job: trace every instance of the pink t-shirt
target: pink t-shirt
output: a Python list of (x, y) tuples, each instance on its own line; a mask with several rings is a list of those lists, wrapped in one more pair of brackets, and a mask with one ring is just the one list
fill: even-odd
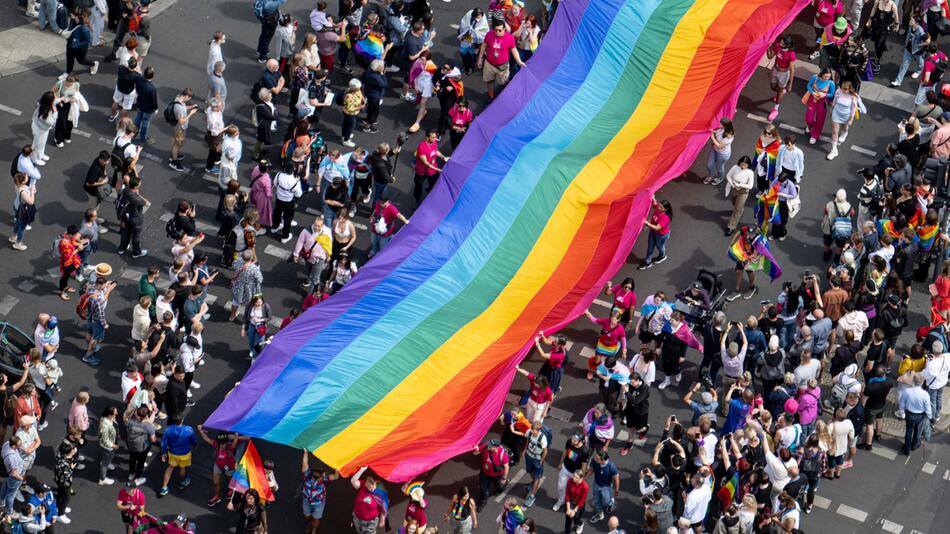
[[(925, 58), (923, 70), (924, 75), (928, 74), (932, 74), (938, 62), (946, 59), (946, 55), (941, 51), (938, 50), (936, 54), (928, 56)], [(926, 87), (932, 87), (938, 80), (929, 79), (925, 82), (924, 80), (925, 76), (921, 75), (921, 84)]]
[(366, 489), (365, 481), (361, 480), (359, 482), (360, 486), (357, 492), (353, 507), (353, 514), (359, 519), (363, 521), (369, 521), (377, 519), (380, 514), (379, 505), (374, 495)]
[(501, 67), (509, 63), (511, 49), (516, 48), (516, 43), (512, 34), (506, 31), (501, 37), (497, 36), (493, 31), (486, 35), (484, 41), (486, 48), (485, 59), (491, 64), (496, 67)]
[(666, 235), (670, 233), (669, 225), (670, 223), (670, 218), (666, 212), (661, 213), (654, 210), (651, 216), (650, 221), (652, 225), (657, 225), (661, 228), (655, 232), (659, 235)]
[(790, 66), (790, 64), (796, 60), (796, 55), (794, 50), (783, 50), (780, 43), (773, 43), (772, 49), (775, 61), (775, 67), (783, 71), (788, 70)]
[(558, 369), (562, 367), (565, 359), (566, 355), (563, 348), (559, 349), (552, 349), (549, 358), (549, 366), (553, 369)]
[(833, 0), (815, 0), (814, 4), (816, 12), (815, 19), (815, 27), (819, 26), (823, 28), (835, 22), (838, 16), (843, 15), (844, 6), (844, 2)]
[(526, 377), (531, 381), (530, 398), (538, 404), (544, 404), (553, 400), (553, 392), (549, 386), (545, 386), (543, 390), (535, 386), (534, 381), (537, 376), (530, 372)]
[(430, 176), (439, 172), (422, 163), (422, 157), (425, 156), (427, 162), (432, 165), (436, 165), (436, 159), (438, 151), (438, 142), (431, 143), (424, 139), (418, 146), (416, 152), (415, 174), (423, 176)]
[(459, 110), (458, 106), (453, 106), (449, 111), (449, 116), (452, 122), (452, 126), (462, 128), (466, 128), (473, 119), (473, 114), (470, 108), (465, 108), (464, 112)]
[(636, 296), (635, 292), (621, 287), (611, 288), (610, 293), (614, 295), (614, 305), (621, 310), (626, 310), (632, 308), (636, 305)]

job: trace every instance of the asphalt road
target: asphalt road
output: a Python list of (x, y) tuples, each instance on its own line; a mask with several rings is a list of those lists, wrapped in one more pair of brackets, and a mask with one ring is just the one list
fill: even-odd
[[(52, 415), (32, 476), (51, 483), (52, 448), (63, 438), (67, 400), (83, 385), (93, 391), (90, 413), (99, 414), (106, 405), (120, 403), (120, 374), (127, 356), (131, 306), (137, 293), (133, 280), (150, 265), (169, 266), (169, 245), (161, 218), (183, 197), (199, 204), (198, 220), (213, 225), (216, 187), (199, 173), (178, 174), (165, 166), (170, 131), (157, 116), (150, 135), (158, 141), (145, 149), (154, 159), (143, 159), (143, 194), (152, 201), (143, 240), (151, 255), (139, 261), (113, 254), (119, 237), (111, 221), (93, 260), (112, 264), (121, 285), (109, 308), (110, 325), (101, 367), (91, 368), (78, 360), (85, 346), (72, 303), (64, 303), (55, 296), (56, 264), (46, 252), (56, 235), (79, 220), (88, 199), (80, 187), (88, 164), (111, 141), (113, 125), (106, 121), (116, 68), (110, 64), (95, 77), (82, 76), (83, 92), (94, 108), (83, 116), (74, 142), (63, 149), (48, 147), (52, 160), (44, 168), (38, 196), (39, 218), (27, 236), (28, 252), (0, 251), (0, 313), (29, 332), (37, 312), (58, 314), (64, 339), (59, 358), (65, 373), (60, 409)], [(950, 513), (946, 507), (950, 454), (945, 432), (909, 458), (892, 455), (900, 443), (890, 436), (873, 453), (859, 452), (855, 465), (841, 480), (821, 485), (816, 510), (802, 520), (806, 532), (945, 532)], [(147, 62), (156, 68), (160, 97), (165, 103), (185, 85), (204, 95), (207, 42), (215, 29), (230, 35), (224, 49), (230, 97), (225, 117), (248, 131), (251, 105), (246, 96), (262, 68), (253, 60), (258, 30), (248, 1), (180, 2), (153, 22), (154, 40)], [(705, 151), (685, 177), (666, 186), (658, 196), (671, 200), (675, 213), (668, 250), (671, 260), (642, 273), (634, 270), (646, 244), (639, 243), (619, 276), (633, 275), (641, 298), (659, 288), (673, 293), (691, 282), (700, 266), (732, 277), (722, 229), (730, 210), (720, 191), (704, 185)], [(788, 278), (822, 267), (819, 228), (822, 207), (838, 187), (845, 187), (852, 197), (860, 185), (854, 172), (876, 161), (870, 155), (894, 137), (895, 124), (905, 113), (880, 102), (868, 102), (870, 112), (857, 123), (847, 142), (864, 150), (844, 149), (834, 162), (825, 161), (826, 146), (802, 144), (806, 157), (802, 213), (790, 225), (789, 239), (772, 247)], [(204, 336), (210, 362), (196, 374), (203, 387), (195, 392), (196, 405), (187, 415), (187, 423), (200, 424), (247, 368), (246, 347), (222, 306), (230, 291), (223, 282), (210, 290), (217, 297)], [(194, 485), (160, 500), (155, 497), (162, 467), (154, 458), (147, 470), (147, 510), (167, 518), (184, 511), (195, 519), (201, 533), (229, 532), (235, 520), (221, 507), (209, 511), (211, 449), (202, 443), (195, 452)], [(30, 138), (29, 118), (37, 97), (51, 85), (62, 66), (0, 79), (2, 143), (10, 157)], [(584, 365), (578, 349), (595, 341), (592, 330), (582, 321), (566, 331), (576, 346), (551, 423), (558, 438), (547, 467), (550, 476), (568, 430), (596, 400), (596, 391), (583, 379)], [(122, 525), (112, 503), (119, 487), (98, 487), (91, 468), (77, 474), (71, 524), (57, 532), (122, 532)], [(296, 490), (300, 482), (298, 451), (257, 441), (263, 456), (275, 459), (281, 490), (270, 512), (271, 533), (299, 532), (303, 525)], [(301, 302), (300, 269), (267, 252), (289, 248), (265, 236), (260, 247), (268, 300), (279, 317)], [(425, 475), (431, 522), (439, 526), (450, 495), (463, 483), (475, 490), (475, 459), (464, 456)], [(747, 114), (762, 117), (769, 112), (766, 72), (759, 70), (740, 99), (733, 159), (751, 151), (762, 123)], [(654, 431), (644, 448), (620, 459), (623, 494), (617, 510), (629, 532), (642, 516), (634, 478), (658, 438)], [(379, 135), (356, 134), (356, 142), (365, 146), (394, 139), (412, 120), (414, 108), (390, 95), (384, 104)], [(433, 2), (439, 31), (436, 60), (457, 60), (450, 27), (475, 1)], [(694, 375), (698, 354), (691, 352), (683, 387), (651, 392), (651, 425), (658, 430), (668, 413), (687, 414), (679, 398)], [(352, 492), (344, 481), (330, 485), (328, 512), (321, 532), (348, 532)], [(550, 510), (556, 483), (548, 479), (529, 514), (545, 532), (562, 532), (563, 516)], [(203, 165), (202, 121), (195, 120), (184, 149), (186, 167)], [(762, 293), (750, 301), (738, 300), (726, 309), (733, 320), (757, 311), (759, 299), (774, 298), (780, 286), (762, 284)], [(408, 212), (409, 157), (399, 164), (396, 204)], [(325, 112), (324, 135), (331, 146), (339, 146), (340, 110)], [(803, 123), (803, 108), (790, 96), (778, 121), (794, 127)], [(476, 113), (485, 105), (482, 83), (471, 76), (466, 87)], [(482, 532), (493, 532), (501, 498), (491, 502), (481, 516)], [(311, 2), (291, 0), (290, 10), (305, 27)], [(406, 501), (392, 485), (394, 523), (401, 521)], [(120, 452), (115, 478), (125, 480), (128, 456)], [(791, 31), (800, 36), (812, 35), (804, 16)], [(895, 70), (892, 50), (881, 74), (888, 80)], [(306, 225), (305, 209), (315, 205), (312, 199), (303, 201), (297, 219)], [(361, 230), (357, 248), (368, 250), (369, 234)], [(210, 238), (203, 249), (216, 254), (221, 242)], [(521, 498), (523, 477), (509, 491)], [(246, 181), (251, 166), (245, 160), (240, 172)], [(1, 202), (0, 209), (10, 220), (10, 203)], [(919, 301), (913, 319), (925, 321)], [(106, 220), (115, 221), (111, 208), (104, 206)], [(254, 137), (244, 135), (246, 155)], [(514, 387), (520, 394), (526, 384), (518, 380)], [(347, 81), (340, 75), (334, 81), (338, 87)], [(95, 443), (86, 454), (96, 458)], [(751, 205), (744, 220), (751, 222)], [(367, 223), (363, 213), (356, 222)]]

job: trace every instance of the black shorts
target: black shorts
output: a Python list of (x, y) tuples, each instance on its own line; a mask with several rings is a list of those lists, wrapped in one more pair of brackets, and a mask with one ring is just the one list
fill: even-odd
[(648, 423), (648, 413), (640, 414), (630, 413), (626, 413), (626, 423), (629, 428), (635, 430), (641, 429), (646, 427)]
[(833, 243), (837, 247), (841, 248), (845, 245), (848, 240), (847, 238), (843, 239), (834, 239), (831, 234), (823, 234), (823, 243), (825, 247), (831, 247)]

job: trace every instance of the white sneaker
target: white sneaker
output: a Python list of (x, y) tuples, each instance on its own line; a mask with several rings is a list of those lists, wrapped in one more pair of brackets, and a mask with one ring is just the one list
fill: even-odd
[(296, 227), (300, 224), (297, 221), (293, 220), (291, 222), (291, 227)]
[(62, 515), (58, 515), (56, 519), (58, 523), (67, 524), (67, 525), (71, 523), (71, 519), (69, 518), (64, 514)]
[(581, 534), (583, 531), (584, 527), (584, 523), (582, 523), (576, 527), (576, 532), (577, 534)]
[(560, 510), (560, 509), (563, 504), (561, 501), (557, 501), (552, 507), (552, 510), (556, 512)]
[(832, 149), (826, 157), (827, 160), (831, 160), (835, 159), (838, 155), (838, 151), (836, 147), (833, 147)]
[(191, 391), (189, 390), (187, 393), (187, 398), (189, 398), (189, 399), (193, 397), (193, 395)]
[(889, 84), (893, 87), (899, 87), (901, 84), (901, 82), (899, 82), (895, 80), (896, 81), (893, 81)]
[(99, 61), (94, 61), (93, 65), (90, 69), (90, 75), (95, 75), (98, 71), (99, 65)]
[(51, 158), (47, 155), (45, 154), (41, 156), (41, 159), (44, 161), (49, 161), (50, 159)]
[(399, 72), (400, 68), (394, 65), (390, 65), (385, 68), (385, 72), (392, 73)]
[(140, 486), (144, 485), (147, 481), (146, 477), (141, 477), (134, 479), (134, 481), (133, 481), (136, 486)]
[(113, 485), (115, 483), (114, 479), (108, 478), (107, 476), (107, 478), (99, 480), (98, 483), (101, 486), (109, 485)]
[(848, 133), (847, 131), (839, 135), (839, 144), (842, 143), (844, 143), (848, 135)]
[(917, 71), (911, 74), (912, 79), (918, 79), (920, 75), (920, 71)]
[(817, 141), (817, 139), (810, 137), (809, 138), (809, 144), (815, 144)]
[(665, 377), (664, 379), (658, 387), (658, 389), (662, 390), (666, 388), (670, 385), (671, 385), (671, 381), (670, 377)]
[(680, 373), (676, 375), (675, 375), (673, 379), (673, 385), (679, 385), (682, 377), (682, 374)]
[(71, 513), (72, 509), (70, 507), (66, 507), (64, 511), (65, 514), (67, 514)]
[(46, 161), (42, 160), (34, 162), (36, 163), (34, 164), (38, 166), (42, 166), (46, 165)]
[(197, 381), (192, 381), (191, 386), (191, 387), (195, 389), (199, 389), (201, 388), (201, 384), (196, 382)]

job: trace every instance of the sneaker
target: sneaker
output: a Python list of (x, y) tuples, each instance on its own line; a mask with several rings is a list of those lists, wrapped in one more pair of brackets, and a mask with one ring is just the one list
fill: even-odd
[(743, 299), (748, 300), (750, 300), (756, 293), (757, 295), (758, 290), (757, 286), (753, 286), (742, 295)]
[(905, 412), (902, 410), (896, 410), (894, 414), (895, 418), (903, 420), (904, 418), (905, 420)]
[(136, 259), (144, 257), (148, 254), (148, 250), (146, 249), (142, 249), (139, 253), (135, 254), (134, 253), (131, 257)]
[(16, 250), (21, 251), (27, 250), (27, 245), (26, 245), (21, 242), (16, 242), (12, 244), (12, 248)]
[(54, 143), (54, 147), (55, 146), (58, 148), (62, 148), (66, 145), (65, 144), (64, 142), (57, 142), (59, 143)]
[(90, 69), (90, 75), (96, 75), (98, 71), (99, 67), (99, 61), (94, 61), (93, 65)]
[(736, 300), (742, 295), (740, 291), (739, 290), (735, 290), (726, 297), (727, 302), (732, 302)]
[(658, 387), (658, 389), (662, 390), (667, 388), (671, 383), (671, 378), (669, 377), (665, 377), (664, 379)]
[(355, 147), (355, 143), (352, 140), (348, 139), (341, 142), (342, 145), (350, 148)]
[(350, 219), (353, 219), (356, 215), (357, 210), (355, 205), (353, 205), (349, 210), (348, 214)]
[(187, 401), (186, 403), (186, 407), (191, 408), (189, 407), (194, 407), (196, 404), (196, 402), (192, 401)]
[(653, 258), (651, 262), (653, 264), (659, 264), (664, 262), (668, 259), (666, 255), (662, 256), (658, 256)]
[(673, 385), (679, 385), (681, 381), (682, 375), (683, 374), (679, 373), (673, 377), (673, 382), (672, 380)]
[(44, 422), (37, 426), (37, 431), (41, 431), (45, 430), (48, 426), (48, 422)]
[(166, 486), (164, 486), (159, 490), (158, 495), (159, 498), (166, 496), (169, 492), (169, 488)]
[(187, 488), (191, 483), (191, 478), (187, 475), (184, 479), (179, 482), (178, 487), (181, 490)]
[(133, 482), (135, 486), (140, 486), (144, 485), (147, 481), (146, 477), (140, 477), (134, 479)]
[(711, 181), (709, 185), (713, 186), (717, 186), (721, 184), (722, 183), (724, 179), (721, 177), (716, 177)]
[(72, 509), (70, 507), (66, 507), (64, 511), (64, 514), (68, 514), (72, 512)]
[(652, 263), (648, 261), (641, 263), (637, 268), (637, 269), (642, 271), (643, 270), (650, 269), (648, 268), (652, 267)]
[(604, 514), (603, 512), (599, 512), (592, 516), (590, 520), (590, 523), (596, 523), (604, 519)]
[(293, 220), (291, 222), (291, 227), (297, 227), (299, 223), (297, 221)]
[(812, 137), (809, 137), (809, 141), (808, 139), (809, 144), (815, 144), (817, 141), (817, 139)]
[(56, 519), (58, 523), (67, 524), (67, 525), (71, 523), (71, 519), (69, 518), (64, 514), (60, 515), (58, 515)]
[(920, 75), (920, 71), (917, 71), (911, 74), (912, 79), (918, 79)]
[(708, 177), (704, 178), (702, 183), (705, 185), (709, 185), (713, 179), (713, 177), (711, 176), (706, 176)]
[(40, 166), (44, 166), (46, 165), (46, 161), (45, 160), (42, 160), (35, 162), (35, 165)]
[(92, 366), (98, 366), (101, 362), (101, 360), (100, 360), (94, 356), (90, 355), (87, 355), (82, 358), (83, 362), (88, 364)]
[(395, 73), (400, 71), (399, 67), (394, 65), (390, 65), (385, 67), (385, 72), (391, 73)]
[(80, 462), (86, 461), (87, 458), (84, 455), (80, 454), (78, 454), (76, 459)]
[(838, 155), (838, 151), (836, 147), (833, 147), (831, 151), (827, 154), (826, 159), (830, 161), (831, 160), (835, 159)]
[(122, 256), (120, 255), (124, 255), (126, 253), (126, 249), (121, 249), (116, 251), (116, 254)]
[(194, 381), (192, 381), (191, 386), (191, 388), (196, 389), (200, 389), (201, 387), (201, 386), (198, 382)]
[(221, 502), (221, 498), (219, 496), (215, 495), (207, 501), (207, 506), (210, 508), (215, 506)]
[(97, 483), (101, 486), (108, 485), (113, 485), (115, 482), (115, 480), (107, 477), (108, 478), (100, 479)]
[(367, 133), (373, 134), (378, 133), (378, 129), (368, 125), (365, 125), (360, 128), (361, 131)]
[(779, 106), (777, 105), (772, 109), (767, 117), (770, 122), (774, 121), (777, 117), (779, 113)]
[(34, 495), (34, 491), (32, 487), (28, 485), (25, 485), (21, 486), (21, 491), (29, 495)]
[(559, 501), (552, 506), (552, 510), (556, 512), (559, 511), (563, 504), (563, 502)]
[(173, 161), (169, 161), (169, 167), (179, 172), (185, 172), (186, 170), (182, 164), (177, 160)]
[(841, 467), (843, 468), (841, 469), (849, 469), (853, 467), (854, 466), (853, 461), (854, 460), (848, 460), (843, 463)]
[(893, 81), (889, 84), (893, 87), (899, 87), (901, 84), (901, 82), (894, 80), (896, 81)]
[(110, 123), (115, 121), (117, 119), (118, 115), (118, 113), (114, 113), (116, 114), (113, 114), (108, 117), (108, 120)]
[(525, 500), (524, 504), (526, 508), (530, 508), (536, 501), (536, 496), (532, 494), (529, 494), (525, 499)]
[(338, 68), (344, 72), (348, 74), (353, 74), (353, 70), (349, 67), (344, 65), (342, 65)]
[(266, 57), (259, 57), (257, 60), (258, 63), (263, 64), (267, 62), (268, 58)]
[(583, 531), (584, 527), (584, 523), (582, 523), (576, 527), (576, 531), (574, 531), (578, 534), (581, 534)]
[(820, 54), (820, 51), (816, 50), (816, 51), (809, 55), (809, 59), (812, 60), (814, 60), (818, 58)]
[(839, 135), (839, 143), (844, 143), (848, 135), (848, 131), (845, 132)]
[(189, 398), (189, 399), (193, 397), (193, 393), (189, 390), (187, 392), (187, 398)]

